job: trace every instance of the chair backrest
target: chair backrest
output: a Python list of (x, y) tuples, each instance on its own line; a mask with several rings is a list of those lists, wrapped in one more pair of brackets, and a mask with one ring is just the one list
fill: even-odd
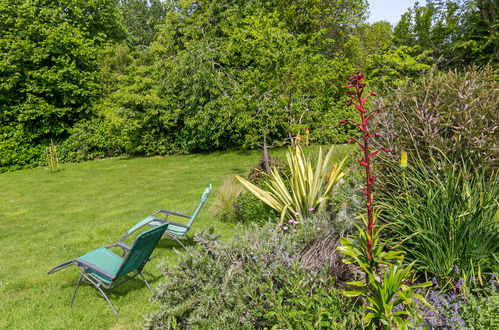
[(212, 185), (210, 183), (207, 188), (204, 191), (202, 195), (201, 199), (192, 215), (189, 219), (186, 225), (190, 228), (192, 224), (200, 211), (202, 207), (209, 195), (212, 189)]
[(140, 234), (135, 240), (117, 272), (116, 277), (117, 278), (121, 277), (144, 266), (157, 244), (168, 227), (168, 223), (166, 223), (146, 231)]

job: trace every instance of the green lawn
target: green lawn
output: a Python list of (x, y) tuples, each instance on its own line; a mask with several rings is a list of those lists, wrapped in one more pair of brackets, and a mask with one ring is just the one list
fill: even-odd
[[(140, 328), (146, 315), (157, 308), (154, 302), (148, 302), (149, 292), (141, 280), (133, 280), (109, 292), (109, 297), (122, 317), (116, 318), (105, 301), (95, 289), (88, 285), (81, 286), (72, 308), (69, 307), (69, 300), (79, 274), (78, 268), (71, 267), (51, 275), (47, 275), (48, 270), (59, 263), (79, 256), (94, 249), (116, 242), (123, 233), (137, 221), (161, 208), (190, 213), (197, 204), (201, 193), (208, 183), (213, 183), (214, 187), (212, 194), (194, 225), (194, 230), (213, 227), (225, 238), (231, 235), (233, 227), (219, 221), (210, 207), (222, 182), (231, 174), (245, 174), (259, 159), (259, 152), (214, 153), (149, 159), (109, 159), (76, 164), (65, 164), (60, 171), (52, 173), (42, 168), (0, 174), (0, 329), (32, 329), (110, 328), (117, 329)], [(153, 287), (157, 286), (163, 276), (158, 266), (162, 263), (174, 263), (179, 245), (170, 239), (165, 238), (160, 242), (144, 272)], [(282, 154), (284, 149), (276, 152)]]

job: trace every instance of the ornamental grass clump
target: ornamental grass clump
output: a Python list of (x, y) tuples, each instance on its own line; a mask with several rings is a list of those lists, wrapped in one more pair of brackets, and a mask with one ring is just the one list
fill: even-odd
[(440, 161), (436, 160), (411, 162), (406, 168), (389, 167), (391, 177), (403, 177), (405, 183), (401, 185), (390, 181), (380, 198), (384, 211), (382, 216), (389, 224), (389, 236), (400, 243), (400, 248), (406, 252), (406, 259), (415, 264), (419, 272), (436, 279), (441, 288), (460, 290), (460, 283), (473, 287), (480, 287), (499, 270), (499, 176), (495, 173), (487, 174), (487, 170), (468, 166), (467, 161), (453, 162), (441, 156), (446, 160)]
[(386, 147), (370, 152), (370, 140), (381, 135), (377, 132), (371, 132), (368, 125), (375, 115), (381, 112), (381, 107), (371, 111), (366, 108), (366, 103), (369, 97), (378, 95), (373, 91), (364, 94), (365, 83), (363, 83), (364, 74), (360, 73), (350, 78), (347, 88), (353, 88), (346, 93), (350, 98), (348, 104), (356, 107), (361, 121), (347, 120), (341, 120), (342, 124), (350, 122), (357, 126), (360, 132), (360, 137), (349, 140), (349, 143), (356, 143), (361, 148), (363, 156), (358, 161), (365, 171), (365, 187), (361, 188), (366, 197), (366, 214), (360, 215), (365, 221), (365, 228), (358, 227), (358, 233), (351, 238), (342, 238), (338, 250), (348, 257), (345, 262), (359, 266), (365, 273), (365, 280), (346, 283), (356, 289), (349, 291), (344, 291), (344, 295), (351, 297), (363, 296), (367, 301), (365, 307), (367, 312), (363, 320), (366, 328), (384, 328), (389, 329), (395, 326), (406, 329), (410, 326), (416, 326), (418, 317), (414, 312), (417, 300), (427, 304), (424, 298), (415, 289), (431, 286), (431, 282), (427, 282), (417, 285), (407, 285), (411, 281), (413, 263), (407, 266), (403, 265), (403, 251), (386, 251), (386, 247), (380, 240), (380, 231), (383, 227), (376, 227), (380, 211), (374, 208), (373, 202), (373, 185), (376, 179), (372, 174), (371, 167), (371, 159), (381, 151), (389, 151)]

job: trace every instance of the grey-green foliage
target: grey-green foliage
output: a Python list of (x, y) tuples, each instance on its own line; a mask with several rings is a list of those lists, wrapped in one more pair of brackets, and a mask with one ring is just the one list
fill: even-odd
[[(489, 67), (482, 68), (472, 67), (463, 72), (455, 70), (447, 72), (438, 72), (433, 70), (424, 75), (417, 82), (409, 82), (399, 87), (385, 99), (384, 115), (378, 116), (380, 131), (383, 137), (378, 139), (380, 146), (393, 148), (391, 159), (396, 161), (403, 151), (408, 152), (410, 157), (419, 158), (429, 162), (432, 152), (434, 157), (441, 158), (442, 154), (453, 159), (471, 159), (475, 166), (496, 168), (499, 164), (498, 141), (497, 136), (499, 129), (499, 116), (497, 116), (497, 101), (499, 97), (498, 83), (496, 79), (497, 71)], [(433, 148), (439, 149), (443, 153), (435, 153)]]
[[(156, 329), (187, 328), (204, 328), (209, 329), (222, 328), (247, 329), (277, 326), (286, 326), (312, 328), (324, 321), (331, 325), (344, 324), (350, 320), (358, 320), (354, 312), (349, 313), (352, 306), (345, 303), (340, 294), (334, 287), (332, 280), (313, 281), (314, 276), (321, 275), (297, 268), (300, 250), (323, 235), (330, 227), (325, 220), (310, 221), (309, 226), (304, 226), (296, 233), (283, 232), (280, 228), (271, 223), (261, 226), (254, 225), (238, 228), (234, 236), (226, 243), (218, 242), (211, 232), (196, 233), (195, 240), (200, 246), (188, 249), (186, 253), (179, 255), (178, 265), (165, 268), (166, 277), (161, 285), (156, 298), (161, 304), (158, 311), (150, 316), (147, 322), (147, 327)], [(278, 315), (269, 313), (268, 306), (274, 305), (274, 313), (285, 313), (293, 309), (303, 308), (307, 313), (298, 312), (288, 318), (285, 323)], [(280, 289), (275, 293), (272, 288)], [(304, 285), (313, 282), (312, 286)]]

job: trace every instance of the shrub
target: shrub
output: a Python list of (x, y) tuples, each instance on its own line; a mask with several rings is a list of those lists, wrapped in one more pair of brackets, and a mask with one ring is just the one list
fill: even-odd
[(402, 151), (406, 151), (415, 158), (419, 157), (425, 161), (429, 160), (431, 156), (440, 158), (440, 154), (432, 154), (432, 148), (438, 148), (446, 155), (452, 159), (459, 158), (471, 159), (476, 165), (489, 165), (496, 169), (499, 161), (497, 149), (499, 148), (497, 136), (499, 128), (499, 117), (497, 113), (497, 101), (499, 97), (498, 83), (496, 79), (498, 71), (488, 67), (480, 69), (473, 67), (464, 72), (457, 71), (441, 72), (431, 71), (416, 82), (409, 82), (398, 87), (390, 97), (386, 99), (385, 114), (379, 117), (383, 135), (380, 145), (391, 147), (394, 151), (391, 160), (395, 160)]
[[(178, 264), (172, 267), (165, 266), (165, 282), (161, 284), (156, 298), (161, 304), (160, 310), (148, 318), (147, 327), (163, 329), (176, 328), (231, 328), (246, 329), (270, 327), (276, 325), (284, 327), (290, 323), (283, 324), (275, 315), (266, 314), (271, 303), (275, 305), (275, 310), (285, 312), (292, 306), (306, 306), (308, 311), (315, 313), (304, 318), (300, 313), (290, 316), (290, 322), (298, 327), (313, 328), (317, 321), (335, 324), (345, 324), (351, 320), (359, 319), (352, 315), (356, 310), (340, 297), (332, 286), (333, 280), (315, 281), (312, 288), (305, 284), (310, 282), (317, 273), (301, 269), (298, 262), (301, 249), (316, 240), (331, 229), (327, 221), (317, 219), (307, 222), (300, 231), (294, 234), (281, 232), (274, 222), (259, 226), (253, 224), (248, 227), (237, 227), (234, 237), (226, 243), (219, 243), (211, 230), (195, 234), (195, 240), (200, 246), (188, 248), (186, 253), (180, 254)], [(277, 297), (270, 291), (272, 287), (282, 289)], [(299, 288), (294, 286), (302, 280), (306, 281)], [(326, 312), (319, 308), (327, 304), (329, 308)], [(354, 309), (353, 313), (347, 313), (349, 309)]]
[[(255, 167), (251, 169), (247, 177), (248, 181), (254, 184), (257, 184), (265, 178), (265, 160), (263, 154), (261, 158)], [(273, 168), (274, 167), (279, 171), (281, 172), (284, 168), (284, 164), (283, 163), (280, 159), (273, 157), (272, 158), (269, 154), (268, 158), (269, 164), (269, 168)]]
[(270, 327), (280, 329), (345, 329), (360, 328), (362, 324), (359, 306), (349, 304), (342, 295), (340, 290), (335, 287), (335, 280), (326, 273), (304, 272), (295, 268), (287, 269), (280, 281), (266, 282), (258, 295), (253, 297), (256, 302), (255, 313), (259, 318), (259, 327)]
[(383, 193), (384, 220), (390, 224), (391, 235), (400, 243), (400, 247), (407, 253), (407, 259), (416, 264), (417, 269), (431, 277), (436, 277), (442, 285), (454, 283), (461, 276), (468, 282), (473, 276), (484, 282), (482, 276), (498, 271), (499, 241), (498, 203), (499, 189), (499, 178), (497, 174), (486, 175), (483, 169), (471, 168), (446, 161), (441, 163), (434, 160), (430, 163), (409, 166), (404, 169), (392, 167), (395, 176), (403, 178), (402, 182), (395, 182)]
[(111, 123), (104, 119), (94, 119), (80, 122), (70, 129), (70, 137), (64, 141), (61, 147), (61, 157), (66, 161), (78, 161), (91, 160), (97, 158), (109, 157), (121, 155), (125, 152), (126, 138), (122, 133), (122, 129), (116, 127)]

